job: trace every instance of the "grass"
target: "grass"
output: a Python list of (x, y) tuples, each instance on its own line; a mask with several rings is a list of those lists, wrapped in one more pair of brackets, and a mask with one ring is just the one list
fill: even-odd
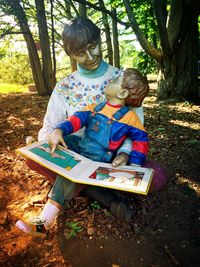
[(13, 84), (5, 83), (0, 83), (0, 94), (18, 93), (20, 93), (27, 92), (28, 90), (28, 85)]

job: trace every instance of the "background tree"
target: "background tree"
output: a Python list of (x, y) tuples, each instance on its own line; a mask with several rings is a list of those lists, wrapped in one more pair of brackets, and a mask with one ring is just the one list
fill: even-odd
[[(87, 16), (95, 22), (102, 28), (102, 32), (107, 34), (107, 49), (109, 57), (109, 62), (112, 63), (112, 52), (115, 66), (119, 66), (120, 60), (119, 47), (120, 45), (123, 57), (125, 57), (124, 51), (131, 51), (126, 47), (132, 48), (132, 53), (128, 52), (134, 66), (142, 68), (145, 75), (156, 66), (158, 71), (158, 99), (166, 99), (170, 98), (183, 99), (195, 99), (199, 97), (198, 93), (198, 69), (197, 65), (199, 52), (198, 23), (198, 16), (200, 12), (200, 1), (192, 0), (108, 0), (100, 0), (97, 2), (82, 0), (51, 0), (51, 5), (53, 2), (53, 9), (51, 15), (54, 19), (54, 24), (52, 29), (55, 36), (55, 41), (51, 35), (50, 40), (54, 43), (60, 43), (60, 34), (56, 29), (61, 28), (67, 20), (81, 14)], [(4, 13), (15, 15), (20, 26), (20, 30), (24, 35), (27, 44), (32, 71), (35, 82), (40, 94), (48, 93), (47, 86), (45, 82), (47, 78), (43, 77), (42, 68), (38, 56), (35, 50), (34, 40), (29, 27), (28, 22), (35, 11), (35, 6), (33, 6), (26, 0), (8, 0), (10, 1), (0, 0), (0, 4), (2, 4)], [(136, 54), (134, 47), (134, 38), (133, 31), (143, 50)], [(124, 42), (122, 47), (120, 37), (129, 34), (132, 39), (130, 42)], [(48, 18), (48, 9), (49, 1), (35, 0), (38, 3), (45, 4), (46, 17)], [(112, 24), (113, 44), (109, 41), (111, 29), (108, 28)], [(49, 44), (45, 42), (44, 46), (50, 52)], [(72, 70), (77, 69), (73, 61)], [(142, 58), (143, 60), (138, 62), (138, 58)], [(106, 40), (105, 34), (102, 39)], [(36, 23), (40, 23), (38, 18)], [(44, 13), (44, 6), (42, 8)], [(45, 17), (43, 12), (43, 19)]]
[(53, 81), (55, 85), (56, 71), (56, 59), (55, 44), (55, 38), (54, 23), (54, 0), (50, 0), (50, 14), (51, 28), (52, 46), (52, 53), (53, 69), (53, 79), (54, 79)]
[(47, 92), (41, 67), (40, 61), (39, 58), (34, 40), (28, 24), (27, 18), (23, 8), (18, 0), (14, 1), (10, 0), (6, 1), (0, 1), (1, 6), (6, 14), (13, 15), (16, 19), (19, 25), (21, 31), (23, 35), (26, 42), (29, 56), (30, 63), (34, 80), (36, 87), (38, 90), (39, 95), (43, 95), (47, 94)]
[[(102, 13), (102, 18), (104, 29), (106, 41), (107, 47), (107, 55), (109, 64), (113, 64), (113, 51), (112, 47), (111, 32), (110, 28), (109, 23), (108, 17), (106, 13)], [(99, 0), (99, 6), (103, 8), (104, 9), (105, 9), (105, 5), (103, 0)]]
[[(195, 99), (199, 98), (198, 85), (198, 70), (197, 66), (198, 56), (198, 49), (199, 45), (198, 40), (198, 16), (200, 12), (200, 1), (192, 0), (139, 0), (135, 1), (131, 0), (110, 0), (111, 7), (115, 7), (117, 2), (117, 8), (121, 11), (125, 8), (123, 14), (117, 11), (117, 17), (109, 11), (93, 5), (94, 9), (99, 10), (108, 14), (119, 23), (126, 25), (126, 28), (131, 27), (136, 36), (141, 46), (148, 55), (156, 61), (156, 65), (158, 69), (158, 99), (166, 99), (171, 98), (184, 99)], [(146, 21), (145, 25), (139, 23), (144, 15)], [(84, 0), (76, 0), (77, 2), (86, 3), (92, 7), (90, 3)], [(150, 30), (148, 34), (147, 29)]]
[(142, 32), (135, 18), (131, 4), (132, 2), (128, 0), (123, 0), (125, 8), (133, 30), (146, 53), (156, 60), (159, 72), (158, 81), (158, 99), (166, 99), (174, 97), (180, 99), (184, 98), (189, 99), (195, 99), (199, 97), (198, 92), (198, 71), (197, 67), (198, 53), (198, 17), (200, 10), (200, 2), (193, 0), (179, 0), (165, 1), (153, 0), (153, 5), (149, 2), (154, 11), (155, 17), (157, 24), (157, 30), (159, 37), (159, 49), (154, 45), (149, 43)]
[[(112, 18), (112, 25), (113, 41), (113, 46), (114, 58), (113, 65), (119, 68), (120, 66), (120, 59), (119, 42), (119, 36), (118, 31), (117, 24), (116, 20)], [(115, 9), (112, 10), (112, 11), (115, 17), (117, 14)]]
[(52, 67), (52, 63), (50, 45), (49, 37), (46, 19), (44, 1), (42, 0), (35, 0), (37, 18), (39, 34), (40, 43), (42, 56), (42, 66), (44, 81), (46, 86), (47, 92), (49, 95), (51, 93), (53, 88), (54, 88), (55, 83), (55, 79), (54, 72)]

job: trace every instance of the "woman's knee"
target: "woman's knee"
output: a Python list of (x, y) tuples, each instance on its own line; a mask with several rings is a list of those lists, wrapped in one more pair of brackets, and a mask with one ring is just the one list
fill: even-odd
[(161, 189), (167, 182), (167, 171), (165, 167), (156, 162), (152, 161), (146, 161), (144, 165), (143, 166), (147, 168), (150, 168), (154, 169), (154, 173), (151, 184), (149, 191), (150, 192), (157, 191)]
[(46, 177), (49, 181), (53, 183), (55, 181), (56, 177), (56, 173), (44, 167), (30, 159), (26, 159), (26, 163), (30, 169), (35, 171), (40, 174)]

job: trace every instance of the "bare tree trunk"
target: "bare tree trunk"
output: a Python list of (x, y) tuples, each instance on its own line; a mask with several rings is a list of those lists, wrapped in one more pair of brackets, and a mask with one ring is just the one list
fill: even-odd
[(159, 100), (171, 98), (195, 100), (199, 99), (198, 85), (198, 68), (197, 64), (199, 43), (198, 40), (198, 24), (197, 20), (198, 14), (198, 7), (195, 11), (194, 3), (189, 4), (185, 4), (184, 1), (178, 1), (177, 3), (181, 5), (178, 11), (176, 6), (172, 12), (172, 16), (176, 18), (169, 22), (168, 33), (170, 46), (171, 48), (169, 57), (167, 56), (163, 56), (160, 66), (160, 73), (158, 81), (158, 98)]
[(192, 0), (171, 0), (170, 7), (170, 12), (167, 11), (167, 1), (154, 0), (154, 10), (155, 12), (160, 40), (161, 49), (159, 50), (147, 41), (138, 24), (133, 13), (130, 0), (123, 0), (130, 23), (132, 28), (135, 33), (140, 44), (146, 52), (148, 54), (157, 61), (160, 70), (158, 80), (158, 99), (167, 99), (172, 97), (178, 99), (195, 99), (199, 98), (198, 85), (197, 60), (198, 56), (198, 26), (197, 21), (200, 10), (200, 1)]
[[(75, 5), (74, 4), (72, 0), (65, 0), (66, 14), (66, 16), (70, 21), (73, 17), (71, 12), (71, 8), (73, 9), (77, 17), (79, 14), (79, 12), (86, 12), (86, 10), (84, 7), (81, 11), (80, 8), (81, 10), (81, 5), (79, 5), (79, 11), (77, 10)], [(77, 70), (77, 63), (71, 56), (70, 58), (70, 62), (71, 72), (73, 72)]]
[(84, 17), (86, 18), (87, 16), (87, 9), (85, 4), (79, 4), (79, 16)]
[[(114, 59), (114, 66), (120, 68), (120, 55), (119, 48), (118, 33), (117, 23), (113, 18), (112, 20), (112, 25), (113, 39), (113, 43)], [(116, 10), (111, 11), (116, 15)]]
[[(113, 65), (113, 54), (112, 43), (110, 33), (110, 28), (108, 20), (108, 17), (106, 13), (102, 13), (102, 16), (104, 28), (106, 38), (107, 50), (108, 54), (108, 58), (109, 64)], [(99, 5), (100, 7), (105, 9), (105, 5), (103, 0), (99, 0)]]
[(32, 35), (29, 28), (26, 17), (25, 13), (21, 5), (19, 0), (15, 1), (11, 0), (8, 0), (7, 3), (10, 7), (12, 10), (12, 14), (16, 17), (19, 24), (20, 28), (23, 33), (24, 39), (25, 39), (28, 51), (30, 63), (34, 81), (39, 95), (47, 95), (47, 91), (44, 80), (40, 62), (35, 43)]
[(51, 8), (50, 15), (51, 13), (51, 26), (52, 42), (52, 49), (53, 65), (53, 75), (55, 79), (55, 83), (56, 81), (56, 60), (55, 45), (55, 41), (54, 26), (54, 20), (53, 11), (54, 9), (53, 0), (50, 0)]
[(47, 88), (48, 94), (51, 94), (53, 87), (54, 89), (55, 83), (55, 78), (52, 66), (51, 55), (49, 38), (46, 19), (45, 13), (44, 0), (35, 0), (36, 7), (37, 17), (39, 32), (41, 46), (42, 58), (43, 67), (43, 71), (45, 82)]
[(20, 27), (24, 32), (26, 28), (26, 33), (24, 34), (24, 38), (26, 42), (28, 51), (31, 68), (35, 85), (39, 95), (41, 96), (46, 95), (48, 94), (47, 89), (45, 84), (43, 75), (41, 67), (40, 61), (33, 38), (31, 33), (25, 24), (20, 25)]

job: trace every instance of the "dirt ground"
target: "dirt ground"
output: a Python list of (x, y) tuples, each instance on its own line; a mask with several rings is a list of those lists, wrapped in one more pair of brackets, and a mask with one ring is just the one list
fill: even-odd
[[(37, 133), (41, 126), (49, 97), (40, 97), (34, 94), (18, 94), (0, 95), (1, 114), (0, 119), (0, 137), (1, 141), (0, 162), (0, 226), (1, 234), (0, 267), (60, 267), (64, 266), (69, 267), (159, 267), (182, 266), (195, 267), (200, 266), (200, 203), (199, 199), (200, 193), (200, 122), (199, 118), (200, 112), (200, 107), (187, 101), (177, 103), (173, 101), (155, 103), (155, 84), (151, 84), (151, 94), (145, 101), (145, 125), (150, 137), (150, 150), (149, 157), (166, 166), (168, 170), (168, 183), (159, 191), (146, 196), (123, 193), (123, 197), (135, 208), (136, 212), (130, 224), (125, 223), (115, 218), (103, 207), (88, 198), (80, 195), (71, 202), (71, 209), (62, 212), (58, 218), (56, 223), (45, 240), (28, 236), (19, 232), (14, 225), (18, 218), (38, 214), (46, 200), (46, 195), (51, 185), (46, 179), (28, 168), (23, 157), (15, 152), (16, 148), (24, 145), (25, 137), (31, 135), (37, 138)], [(70, 223), (80, 225), (80, 232), (71, 238), (72, 230), (69, 226)]]

